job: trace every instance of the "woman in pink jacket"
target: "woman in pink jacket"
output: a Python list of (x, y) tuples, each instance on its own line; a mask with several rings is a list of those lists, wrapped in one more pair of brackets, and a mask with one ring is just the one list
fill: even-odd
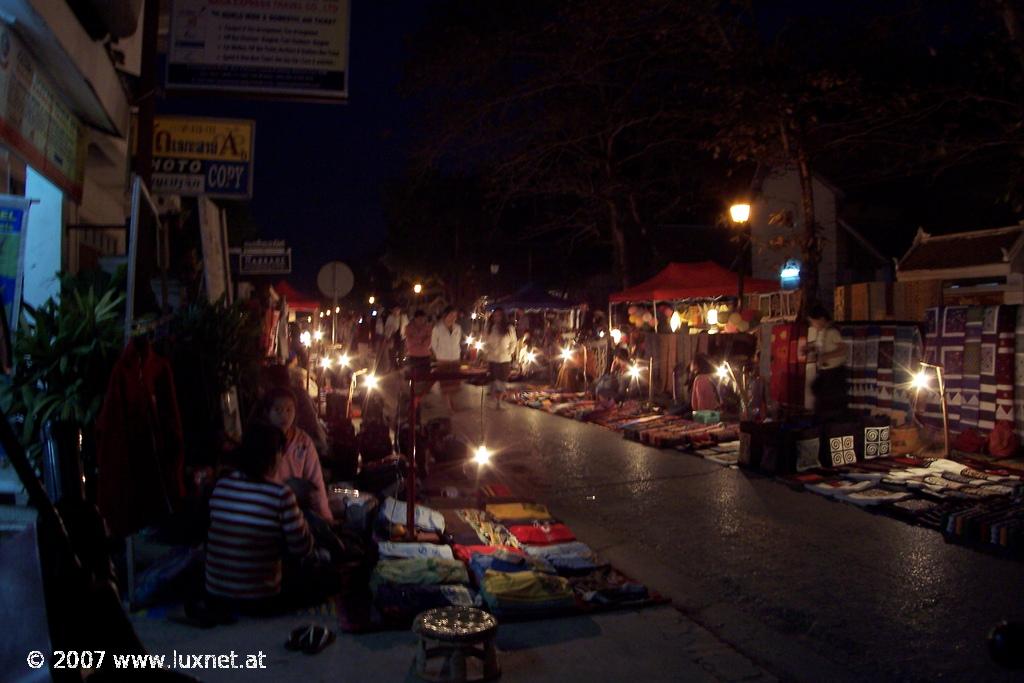
[(296, 401), (294, 394), (288, 389), (276, 388), (267, 393), (264, 414), (266, 421), (279, 428), (286, 435), (286, 444), (284, 454), (271, 479), (274, 483), (288, 484), (290, 480), (298, 480), (305, 483), (297, 485), (293, 482), (293, 488), (309, 488), (309, 497), (299, 495), (300, 503), (329, 523), (333, 518), (330, 509), (318, 453), (313, 441), (305, 431), (295, 425)]

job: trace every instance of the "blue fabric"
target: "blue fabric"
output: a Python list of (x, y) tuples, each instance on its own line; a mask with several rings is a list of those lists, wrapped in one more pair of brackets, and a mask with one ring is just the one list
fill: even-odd
[(469, 563), (469, 569), (480, 583), (486, 571), (490, 570), (507, 573), (525, 571), (536, 571), (551, 574), (556, 573), (554, 568), (545, 559), (528, 557), (502, 550), (498, 550), (491, 554), (475, 553)]

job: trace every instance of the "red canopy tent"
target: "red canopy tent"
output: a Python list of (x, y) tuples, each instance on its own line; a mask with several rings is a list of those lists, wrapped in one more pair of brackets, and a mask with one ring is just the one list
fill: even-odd
[(295, 289), (285, 281), (283, 279), (273, 286), (278, 294), (286, 299), (289, 307), (293, 310), (303, 312), (312, 312), (317, 310), (320, 306), (320, 302), (314, 299), (309, 298)]
[[(689, 263), (671, 263), (655, 276), (644, 282), (611, 295), (609, 299), (609, 303), (667, 301), (688, 299), (713, 298), (723, 296), (736, 296), (738, 287), (738, 275), (710, 261)], [(780, 287), (777, 281), (758, 279), (744, 278), (744, 289), (745, 293), (758, 293), (779, 291)]]

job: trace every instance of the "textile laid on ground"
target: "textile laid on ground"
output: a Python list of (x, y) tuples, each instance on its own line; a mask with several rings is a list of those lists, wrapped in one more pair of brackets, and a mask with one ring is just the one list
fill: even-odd
[[(445, 520), (441, 513), (421, 505), (416, 505), (414, 513), (414, 517), (417, 528), (428, 532), (443, 533), (445, 529)], [(381, 504), (380, 515), (393, 524), (405, 524), (407, 520), (407, 507), (405, 502), (389, 497)]]
[(484, 511), (473, 509), (460, 509), (453, 512), (459, 519), (473, 529), (477, 537), (477, 542), (488, 545), (520, 547), (521, 543), (509, 529), (494, 520)]
[(450, 546), (427, 543), (405, 542), (394, 542), (386, 541), (378, 544), (379, 555), (384, 558), (394, 559), (409, 558), (426, 558), (455, 559)]
[(479, 583), (488, 571), (507, 572), (505, 573), (515, 572), (532, 571), (550, 574), (556, 574), (555, 570), (546, 560), (517, 553), (502, 550), (498, 550), (492, 553), (475, 553), (467, 566)]
[(550, 520), (551, 516), (546, 506), (540, 504), (528, 503), (508, 503), (504, 504), (490, 504), (485, 507), (486, 512), (500, 522), (506, 522), (514, 520)]
[(575, 606), (574, 594), (568, 580), (564, 578), (544, 573), (528, 571), (510, 573), (491, 571), (487, 571), (481, 582), (481, 594), (490, 611), (500, 617), (528, 616), (533, 614), (559, 611)]
[[(1014, 387), (1024, 387), (1024, 306), (1018, 306), (1016, 311), (1015, 342), (1015, 352)], [(1014, 412), (1015, 432), (1024, 439), (1024, 391), (1015, 391), (1014, 400)]]
[(546, 545), (576, 541), (575, 535), (566, 525), (558, 523), (535, 522), (531, 524), (520, 524), (509, 526), (508, 529), (521, 545)]
[(469, 584), (469, 579), (466, 567), (460, 561), (435, 558), (407, 558), (409, 559), (379, 560), (371, 576), (370, 584), (373, 589), (384, 583), (415, 585), (448, 584)]

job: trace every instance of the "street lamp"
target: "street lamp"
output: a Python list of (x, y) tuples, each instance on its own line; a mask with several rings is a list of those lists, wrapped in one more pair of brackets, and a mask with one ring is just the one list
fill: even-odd
[(738, 277), (738, 297), (737, 310), (742, 310), (744, 293), (744, 276), (750, 260), (751, 240), (749, 232), (749, 223), (751, 208), (749, 203), (741, 202), (732, 205), (729, 210), (730, 216), (734, 225), (742, 231), (741, 244), (741, 254)]

